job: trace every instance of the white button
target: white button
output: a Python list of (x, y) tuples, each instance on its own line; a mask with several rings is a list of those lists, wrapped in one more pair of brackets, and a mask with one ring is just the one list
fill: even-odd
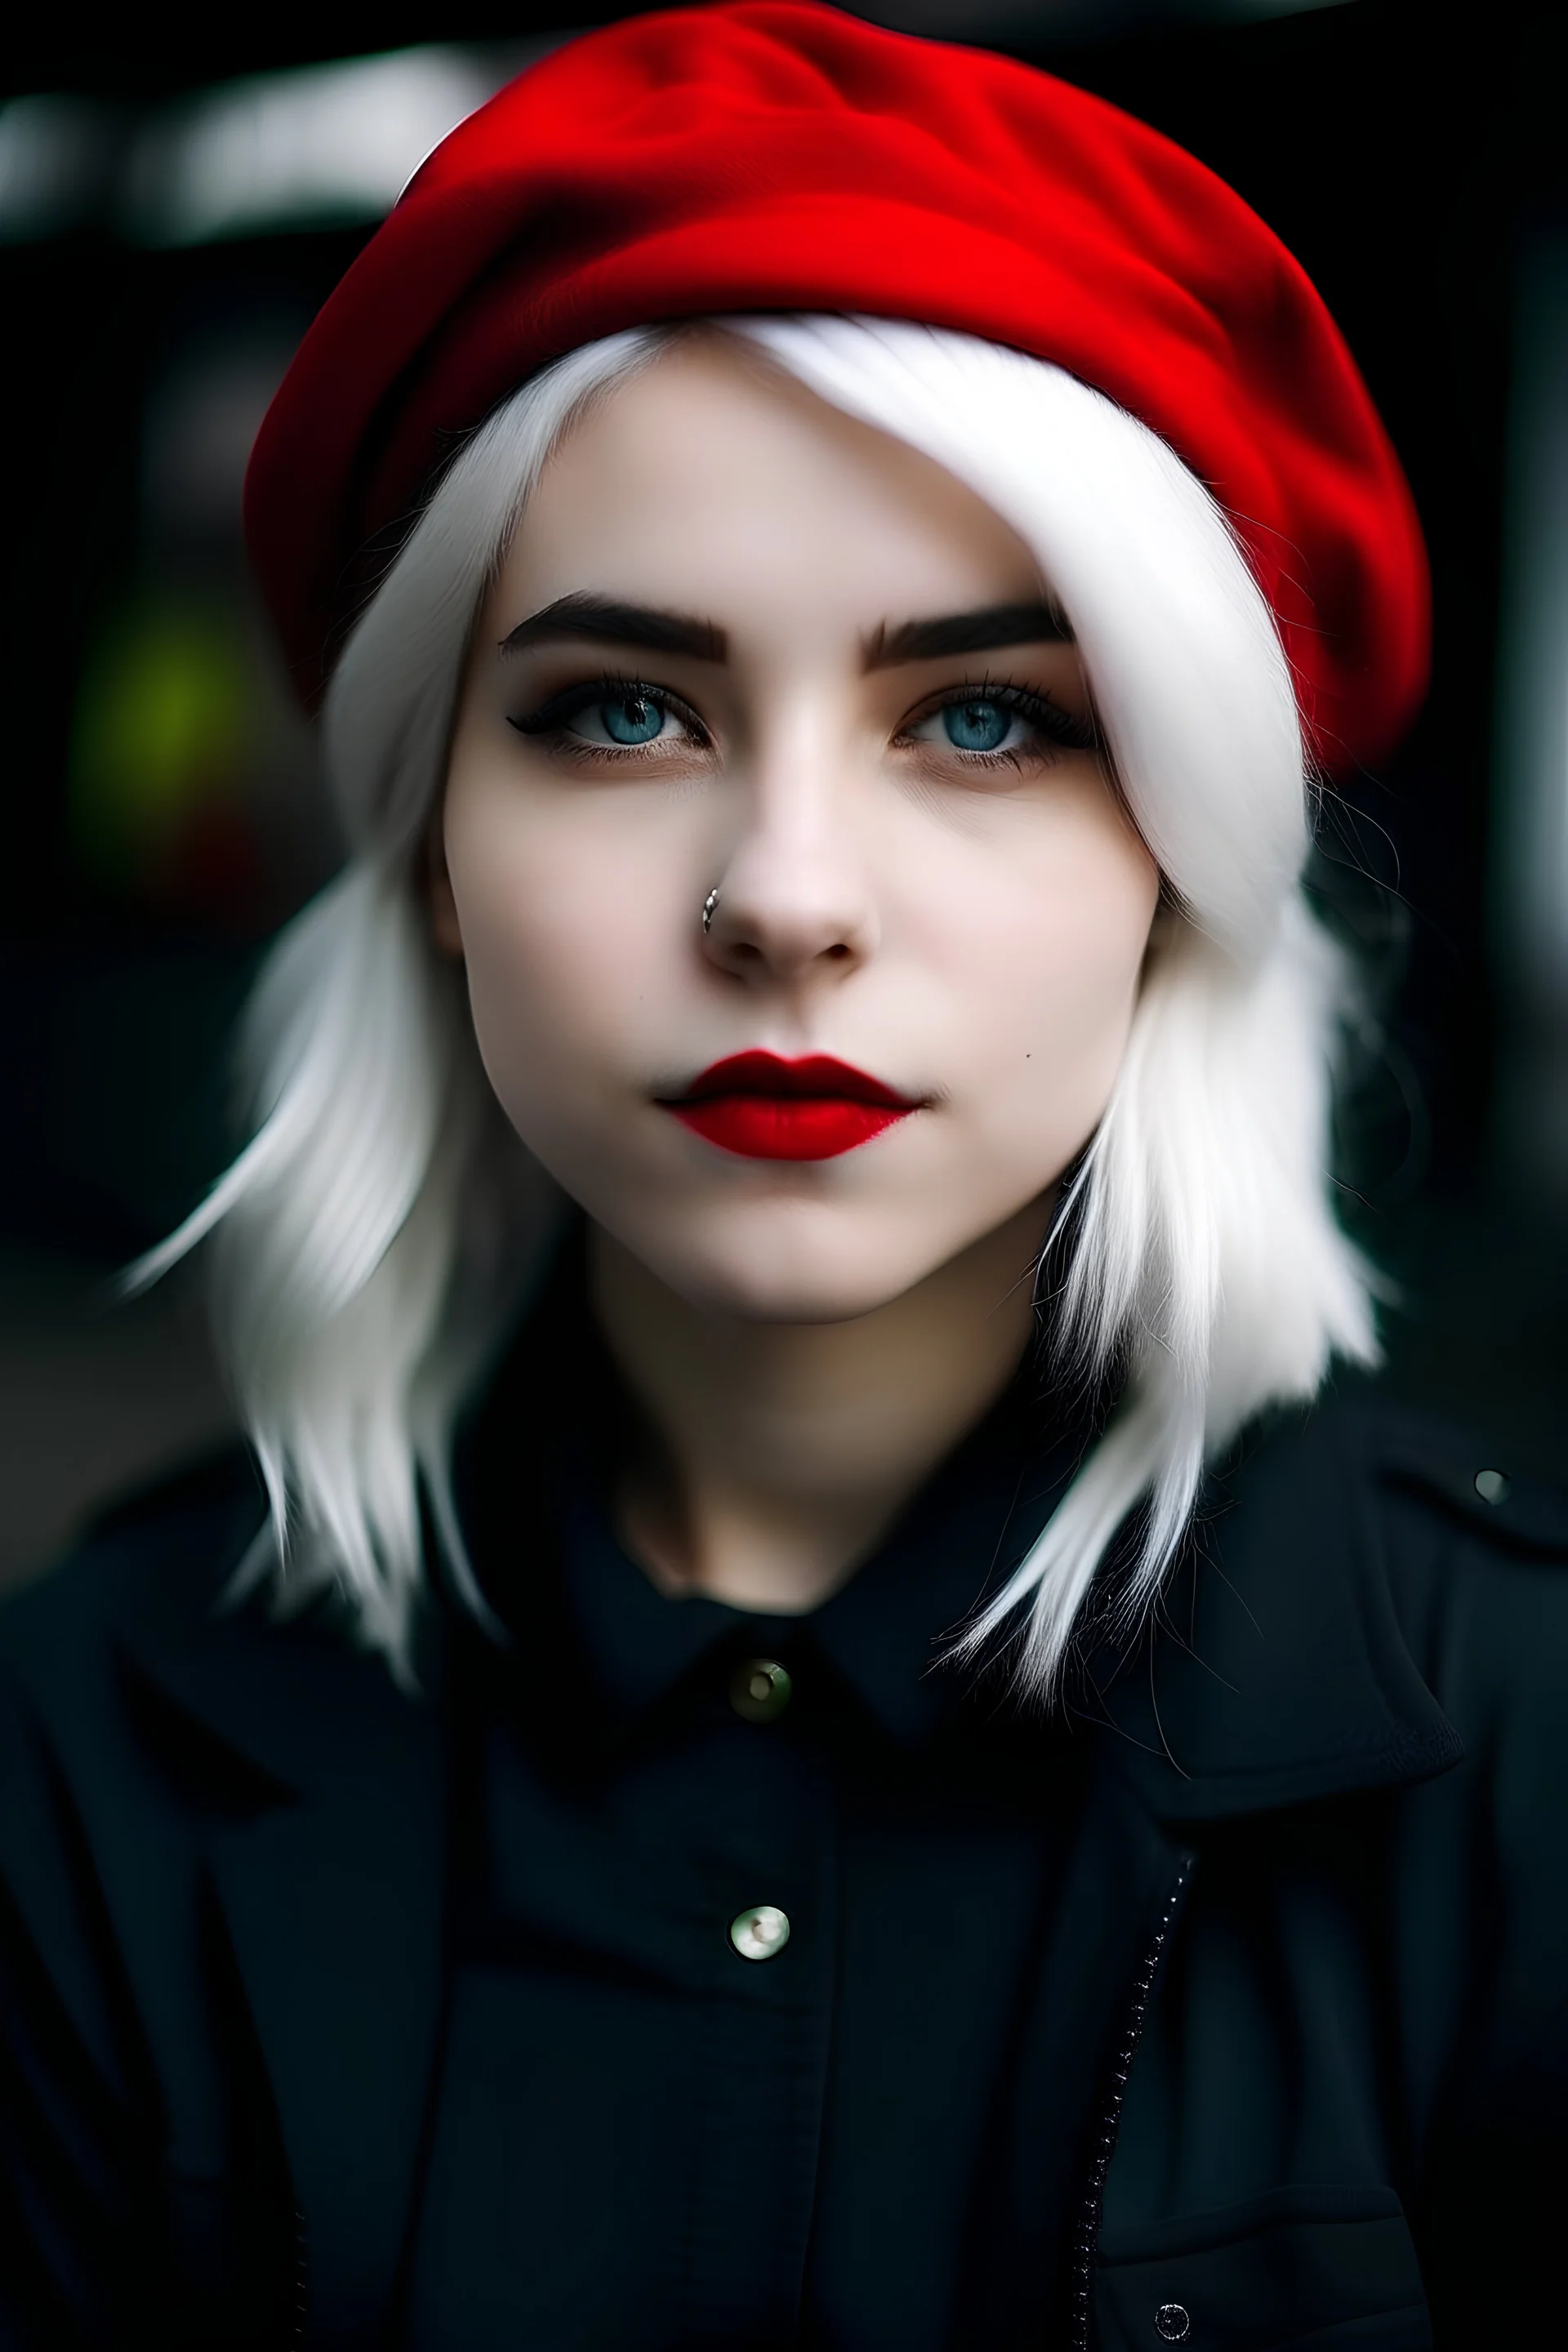
[(774, 1957), (788, 1941), (791, 1930), (788, 1917), (783, 1910), (772, 1905), (763, 1905), (745, 1909), (734, 1918), (728, 1930), (734, 1951), (748, 1960), (764, 1960)]

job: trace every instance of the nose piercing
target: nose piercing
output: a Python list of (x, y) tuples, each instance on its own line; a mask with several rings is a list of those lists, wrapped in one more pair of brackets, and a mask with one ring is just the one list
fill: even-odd
[(701, 928), (704, 937), (710, 934), (713, 918), (720, 899), (720, 889), (716, 886), (709, 893), (704, 902), (701, 912)]

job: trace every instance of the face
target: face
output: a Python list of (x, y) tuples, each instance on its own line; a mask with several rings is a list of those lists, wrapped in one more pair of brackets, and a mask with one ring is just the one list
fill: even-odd
[(1101, 770), (1080, 663), (1028, 551), (1004, 520), (937, 466), (715, 339), (679, 344), (584, 416), (557, 448), (526, 511), (476, 628), (456, 719), (432, 899), (437, 943), (464, 958), (479, 1050), (500, 1101), (526, 1145), (602, 1229), (693, 1305), (751, 1320), (819, 1322), (857, 1317), (897, 1298), (1035, 1206), (1042, 1237), (1053, 1186), (1102, 1113), (1126, 1044), (1159, 877)]

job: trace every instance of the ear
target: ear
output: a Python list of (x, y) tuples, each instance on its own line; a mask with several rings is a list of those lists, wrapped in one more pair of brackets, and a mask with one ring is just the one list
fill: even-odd
[(459, 919), (447, 858), (444, 836), (444, 794), (436, 803), (426, 835), (424, 865), (425, 892), (429, 913), (432, 940), (437, 951), (458, 961), (463, 958), (464, 947)]

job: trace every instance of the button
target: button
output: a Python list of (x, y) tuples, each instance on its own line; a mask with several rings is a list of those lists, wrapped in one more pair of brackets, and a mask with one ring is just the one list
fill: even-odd
[(1476, 1493), (1489, 1505), (1500, 1505), (1507, 1499), (1510, 1490), (1510, 1481), (1505, 1474), (1495, 1468), (1483, 1468), (1476, 1474), (1473, 1481)]
[(730, 1701), (736, 1713), (747, 1721), (758, 1723), (772, 1721), (784, 1712), (793, 1694), (792, 1679), (786, 1669), (776, 1661), (761, 1658), (743, 1660), (731, 1677), (729, 1688)]
[(734, 1950), (743, 1958), (761, 1961), (771, 1958), (783, 1949), (790, 1936), (790, 1922), (784, 1912), (773, 1905), (761, 1905), (743, 1911), (730, 1923), (729, 1937)]
[(1187, 2339), (1191, 2331), (1191, 2316), (1186, 2307), (1178, 2303), (1171, 2302), (1160, 2305), (1154, 2318), (1155, 2331), (1162, 2340), (1168, 2343), (1178, 2343)]

